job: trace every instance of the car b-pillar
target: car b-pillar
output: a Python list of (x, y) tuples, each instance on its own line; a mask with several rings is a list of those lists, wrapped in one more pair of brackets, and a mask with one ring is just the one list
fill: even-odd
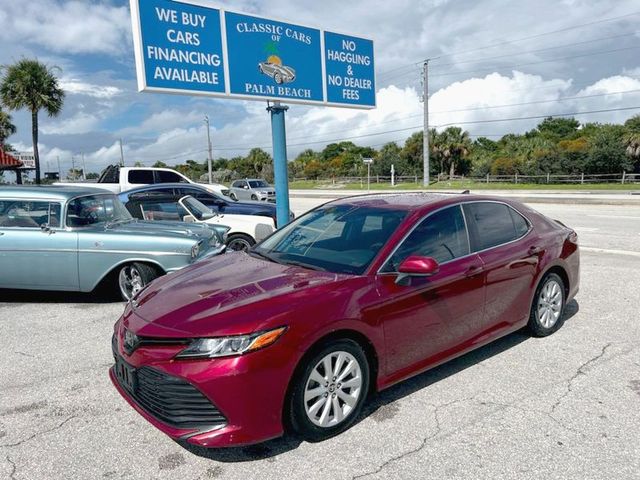
[(288, 109), (288, 106), (281, 105), (280, 102), (275, 102), (267, 108), (271, 116), (274, 171), (276, 198), (276, 209), (278, 228), (281, 228), (289, 222), (289, 214), (290, 210), (289, 201), (288, 174), (288, 165), (286, 147), (285, 113)]

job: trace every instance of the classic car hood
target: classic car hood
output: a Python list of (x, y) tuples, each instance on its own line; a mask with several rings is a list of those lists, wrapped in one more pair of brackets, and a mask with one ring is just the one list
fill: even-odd
[(139, 295), (133, 307), (136, 316), (157, 327), (143, 330), (141, 334), (152, 335), (152, 331), (163, 331), (184, 332), (186, 336), (199, 336), (229, 334), (258, 330), (262, 321), (291, 311), (292, 296), (301, 297), (312, 295), (314, 288), (333, 282), (339, 282), (351, 276), (311, 270), (295, 266), (287, 266), (252, 257), (245, 253), (237, 252), (216, 257), (208, 261), (204, 261), (156, 281)]
[(214, 231), (206, 225), (193, 223), (188, 224), (180, 222), (147, 221), (135, 220), (134, 221), (112, 225), (108, 229), (115, 232), (124, 234), (159, 235), (163, 235), (182, 238), (189, 237), (195, 239), (208, 241), (214, 235)]

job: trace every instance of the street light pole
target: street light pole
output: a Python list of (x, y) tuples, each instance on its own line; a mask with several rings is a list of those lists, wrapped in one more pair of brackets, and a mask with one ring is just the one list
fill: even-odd
[(212, 147), (210, 135), (210, 124), (208, 115), (205, 115), (205, 121), (207, 128), (208, 151), (208, 178), (209, 184), (212, 184)]
[(428, 99), (429, 101), (428, 78), (428, 65), (429, 59), (424, 61), (423, 68), (423, 85), (424, 89), (423, 96), (424, 111), (423, 140), (423, 155), (424, 159), (423, 172), (423, 183), (424, 187), (428, 187), (430, 182), (429, 173), (429, 114)]

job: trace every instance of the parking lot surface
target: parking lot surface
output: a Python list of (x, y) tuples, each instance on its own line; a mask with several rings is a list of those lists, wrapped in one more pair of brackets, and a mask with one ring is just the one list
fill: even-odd
[[(359, 422), (348, 431), (325, 442), (312, 444), (287, 437), (251, 447), (210, 451), (180, 446), (147, 423), (114, 390), (106, 373), (112, 362), (110, 340), (113, 324), (123, 310), (123, 303), (103, 303), (90, 295), (0, 291), (0, 478), (23, 479), (187, 479), (468, 478), (531, 478), (560, 479), (640, 478), (640, 325), (637, 308), (640, 297), (640, 207), (545, 205), (532, 206), (578, 230), (582, 251), (581, 289), (575, 301), (568, 305), (565, 326), (549, 338), (535, 339), (518, 332), (372, 397)], [(292, 206), (296, 215), (326, 200), (293, 198)]]

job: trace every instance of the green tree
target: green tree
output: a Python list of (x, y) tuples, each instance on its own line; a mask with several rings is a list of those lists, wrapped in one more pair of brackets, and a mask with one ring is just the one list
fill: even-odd
[(459, 127), (449, 127), (435, 137), (433, 150), (437, 153), (441, 160), (442, 171), (448, 167), (450, 177), (454, 176), (457, 168), (460, 173), (466, 173), (469, 169), (470, 165), (466, 160), (470, 153), (472, 147), (472, 143), (468, 132), (463, 130)]
[(12, 135), (16, 133), (16, 127), (12, 122), (12, 118), (10, 114), (3, 111), (0, 107), (0, 150), (4, 150), (6, 139)]
[(626, 153), (635, 164), (635, 170), (638, 170), (640, 166), (640, 115), (637, 115), (627, 120), (624, 125), (626, 130), (623, 139), (626, 149)]
[(168, 168), (168, 165), (165, 163), (161, 161), (157, 161), (151, 166), (154, 168)]
[(400, 167), (402, 149), (394, 142), (390, 142), (383, 146), (378, 153), (372, 166), (372, 173), (376, 175), (390, 176), (391, 172), (391, 165), (394, 165), (395, 172), (398, 172)]
[(36, 183), (41, 184), (41, 174), (38, 144), (38, 115), (40, 110), (44, 109), (50, 117), (56, 116), (61, 112), (64, 102), (65, 93), (60, 87), (55, 73), (56, 67), (50, 67), (35, 60), (23, 59), (12, 65), (4, 68), (4, 74), (0, 86), (0, 99), (10, 110), (27, 109), (31, 112), (32, 126), (32, 138), (36, 170)]
[(560, 118), (548, 117), (541, 122), (533, 133), (537, 133), (543, 137), (549, 139), (557, 140), (569, 137), (577, 132), (580, 126), (579, 122), (573, 118), (566, 118), (558, 117)]
[(619, 173), (623, 171), (630, 171), (633, 167), (633, 161), (627, 156), (623, 139), (625, 132), (624, 126), (619, 125), (602, 125), (594, 136), (589, 139), (589, 151), (585, 169), (586, 173), (597, 173), (606, 174)]

